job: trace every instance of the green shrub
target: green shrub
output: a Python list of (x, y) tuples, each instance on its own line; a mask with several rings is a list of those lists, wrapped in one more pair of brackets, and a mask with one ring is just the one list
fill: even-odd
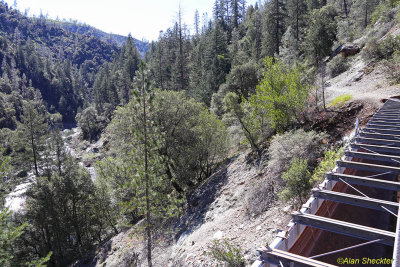
[(332, 107), (336, 106), (341, 107), (345, 102), (350, 100), (351, 98), (352, 100), (352, 96), (349, 94), (343, 94), (345, 95), (341, 95), (332, 100), (332, 101), (327, 105)]
[(315, 170), (311, 178), (311, 181), (314, 185), (323, 181), (325, 177), (325, 173), (334, 169), (336, 165), (336, 161), (340, 159), (343, 155), (343, 148), (339, 148), (339, 149), (328, 150), (325, 154), (323, 159)]
[(391, 59), (385, 62), (384, 61), (385, 71), (387, 77), (392, 83), (396, 84), (400, 83), (400, 51), (396, 51)]
[(291, 164), (294, 158), (299, 158), (306, 159), (308, 164), (311, 168), (317, 164), (317, 159), (322, 153), (322, 141), (327, 135), (322, 133), (317, 133), (313, 131), (306, 132), (302, 129), (299, 130), (291, 131), (281, 135), (276, 135), (271, 142), (268, 152), (270, 157), (268, 164), (268, 167), (270, 174), (275, 176), (278, 182), (281, 174), (286, 171)]
[(311, 174), (308, 169), (307, 160), (295, 157), (293, 161), (288, 170), (282, 174), (282, 179), (286, 182), (286, 186), (280, 195), (283, 200), (288, 201), (293, 201), (295, 204), (300, 205), (304, 203), (312, 187), (312, 183), (310, 180)]
[(400, 51), (400, 36), (392, 37), (394, 36), (389, 36), (384, 40), (380, 42), (379, 42), (375, 39), (371, 40), (367, 45), (364, 50), (364, 56), (366, 59), (373, 60), (380, 60), (384, 59), (389, 60), (396, 51)]
[(105, 128), (106, 124), (106, 118), (98, 115), (97, 111), (93, 106), (89, 106), (80, 113), (77, 114), (76, 119), (78, 123), (78, 126), (82, 129), (83, 139), (91, 141), (96, 140), (100, 135), (102, 130)]
[(335, 77), (344, 72), (348, 70), (350, 66), (348, 59), (341, 56), (336, 56), (327, 64), (328, 72), (331, 78)]
[(243, 257), (243, 255), (240, 249), (236, 244), (231, 244), (227, 239), (221, 240), (223, 241), (215, 240), (214, 239), (213, 244), (210, 248), (211, 252), (211, 256), (219, 261), (226, 263), (228, 267), (244, 267), (245, 265), (245, 261)]
[(253, 216), (257, 216), (269, 209), (273, 204), (277, 198), (274, 189), (274, 185), (271, 179), (264, 179), (266, 178), (258, 180), (252, 184), (246, 195), (246, 210), (248, 215)]
[(261, 113), (264, 121), (267, 121), (271, 128), (279, 132), (286, 130), (292, 123), (299, 120), (305, 109), (309, 94), (309, 86), (303, 79), (299, 68), (288, 66), (270, 57), (264, 59), (265, 66), (262, 79), (256, 89), (256, 93), (249, 98), (249, 102), (252, 107), (254, 117), (259, 116)]
[(372, 25), (374, 25), (381, 17), (384, 23), (391, 20), (392, 19), (390, 15), (391, 15), (391, 7), (384, 2), (385, 3), (382, 3), (376, 7), (374, 12), (372, 13), (371, 24)]

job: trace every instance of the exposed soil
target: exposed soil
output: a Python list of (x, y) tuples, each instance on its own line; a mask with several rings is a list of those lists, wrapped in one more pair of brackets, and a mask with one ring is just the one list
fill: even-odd
[(310, 130), (312, 129), (318, 131), (325, 131), (330, 137), (330, 143), (336, 143), (341, 141), (344, 137), (349, 135), (355, 129), (355, 125), (357, 118), (359, 121), (359, 127), (363, 127), (369, 120), (378, 109), (378, 105), (374, 102), (358, 100), (344, 103), (342, 107), (338, 108), (328, 108), (328, 110), (324, 112), (321, 112), (314, 116), (312, 121), (306, 125), (306, 129)]

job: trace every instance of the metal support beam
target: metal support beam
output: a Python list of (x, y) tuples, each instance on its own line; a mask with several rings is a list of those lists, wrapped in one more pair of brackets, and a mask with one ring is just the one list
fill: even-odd
[(337, 162), (337, 166), (354, 169), (361, 170), (369, 171), (377, 173), (388, 172), (397, 173), (395, 174), (400, 174), (400, 168), (390, 166), (386, 166), (382, 165), (365, 163), (361, 162), (357, 162), (342, 160), (338, 160)]
[(336, 173), (331, 172), (326, 174), (326, 178), (329, 180), (341, 182), (341, 178), (342, 179), (348, 183), (351, 184), (366, 186), (377, 188), (385, 189), (395, 191), (400, 191), (400, 183), (398, 182), (383, 180), (379, 179), (369, 178), (351, 175)]
[(370, 127), (374, 127), (381, 128), (379, 127), (389, 128), (393, 129), (398, 130), (400, 129), (400, 126), (397, 126), (400, 124), (392, 124), (384, 123), (380, 123), (376, 122), (378, 123), (368, 123), (367, 126)]
[(396, 231), (396, 235), (394, 247), (393, 252), (393, 257), (392, 257), (394, 260), (392, 264), (392, 267), (396, 267), (400, 266), (400, 209), (399, 209), (397, 218)]
[(351, 148), (358, 149), (368, 149), (368, 150), (380, 153), (382, 152), (384, 153), (388, 153), (399, 154), (400, 156), (400, 149), (399, 147), (387, 146), (383, 146), (367, 144), (351, 144)]
[(375, 228), (365, 226), (342, 221), (310, 214), (296, 212), (292, 213), (292, 217), (293, 221), (300, 224), (309, 226), (336, 233), (350, 236), (362, 239), (372, 240), (383, 239), (378, 242), (387, 245), (392, 246), (394, 245), (395, 237), (395, 233)]
[(386, 208), (391, 211), (397, 214), (399, 205), (397, 202), (386, 201), (372, 198), (343, 193), (334, 191), (317, 189), (313, 189), (312, 193), (314, 197), (337, 202), (346, 204), (353, 205), (376, 210), (382, 211), (383, 209), (382, 207)]
[(371, 138), (383, 139), (388, 140), (395, 140), (400, 141), (400, 135), (388, 134), (381, 133), (377, 132), (373, 132), (361, 131), (359, 135), (362, 137)]
[(361, 131), (366, 132), (375, 132), (387, 134), (400, 135), (400, 130), (389, 129), (385, 128), (376, 128), (370, 127), (366, 127)]
[(396, 156), (383, 154), (377, 154), (364, 152), (346, 151), (344, 153), (345, 156), (350, 157), (364, 159), (374, 160), (386, 162), (397, 163), (397, 162), (400, 163), (400, 156)]
[(260, 248), (256, 250), (260, 253), (260, 261), (267, 262), (274, 265), (281, 266), (292, 266), (291, 263), (294, 263), (294, 266), (305, 267), (313, 266), (317, 267), (336, 267), (333, 265), (305, 257), (285, 251), (280, 250), (276, 249)]
[(400, 120), (400, 115), (376, 115), (372, 117), (370, 121), (373, 120), (381, 120), (388, 121), (399, 122)]
[(396, 146), (400, 146), (400, 140), (391, 140), (379, 139), (371, 138), (357, 137), (355, 138), (356, 142), (363, 143), (372, 144), (383, 145)]
[(395, 124), (399, 124), (400, 122), (400, 118), (398, 119), (394, 118), (380, 117), (372, 117), (369, 122), (371, 123), (374, 122), (391, 123)]

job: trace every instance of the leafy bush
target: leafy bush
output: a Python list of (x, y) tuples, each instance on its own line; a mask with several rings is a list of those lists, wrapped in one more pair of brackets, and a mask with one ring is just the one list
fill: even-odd
[(279, 179), (282, 173), (285, 172), (292, 163), (295, 157), (305, 159), (310, 167), (316, 166), (317, 158), (322, 154), (322, 139), (326, 137), (326, 134), (321, 133), (317, 133), (313, 131), (306, 132), (302, 129), (291, 131), (281, 135), (276, 135), (271, 142), (268, 152), (271, 160), (268, 163), (268, 168), (271, 174), (278, 178), (277, 181), (284, 182)]
[(223, 241), (215, 240), (214, 239), (213, 244), (210, 249), (211, 251), (211, 256), (220, 261), (225, 263), (230, 267), (244, 267), (245, 265), (245, 261), (243, 257), (242, 253), (240, 249), (237, 245), (233, 244), (231, 244), (227, 239), (221, 240)]
[(375, 39), (374, 39), (369, 42), (364, 50), (364, 57), (371, 60), (378, 60), (385, 59), (389, 60), (396, 51), (400, 51), (400, 36), (392, 37), (394, 36), (390, 36), (381, 42), (379, 42)]
[(349, 69), (350, 65), (347, 58), (345, 58), (341, 56), (335, 56), (327, 65), (328, 72), (331, 78), (335, 77)]
[(385, 62), (384, 63), (385, 68), (387, 76), (390, 81), (396, 84), (400, 83), (400, 51), (396, 51), (393, 56), (392, 59)]
[(286, 186), (280, 195), (283, 200), (288, 201), (293, 201), (300, 206), (306, 199), (312, 186), (312, 184), (310, 180), (311, 174), (308, 169), (307, 160), (295, 157), (293, 161), (288, 170), (282, 174), (282, 179), (286, 182)]
[(96, 140), (99, 136), (101, 133), (102, 129), (104, 129), (106, 124), (106, 118), (98, 115), (97, 111), (93, 106), (89, 106), (89, 107), (85, 109), (80, 113), (77, 114), (76, 119), (78, 123), (78, 126), (82, 129), (83, 137), (86, 140)]
[(264, 212), (269, 209), (276, 199), (277, 197), (274, 190), (274, 185), (272, 181), (268, 179), (262, 179), (255, 182), (248, 191), (246, 197), (246, 208), (248, 215), (252, 216), (256, 216)]
[(380, 19), (382, 19), (384, 23), (393, 19), (393, 12), (391, 12), (391, 8), (387, 3), (383, 2), (375, 8), (374, 12), (372, 13), (371, 24), (372, 25), (373, 25)]
[(255, 151), (259, 151), (258, 143), (263, 132), (267, 132), (269, 131), (264, 131), (267, 127), (264, 122), (266, 121), (262, 118), (262, 113), (255, 113), (253, 107), (249, 102), (245, 101), (240, 102), (240, 98), (237, 94), (233, 92), (229, 92), (224, 98), (224, 104), (225, 110), (229, 112), (225, 115), (224, 119), (226, 120), (228, 116), (233, 117), (239, 124), (247, 140), (250, 144), (252, 149)]
[[(154, 96), (154, 106), (148, 115), (152, 120), (155, 126), (159, 128), (162, 134), (163, 141), (163, 145), (160, 150), (161, 154), (165, 157), (165, 165), (169, 177), (178, 185), (183, 189), (190, 187), (210, 175), (214, 167), (224, 159), (229, 146), (229, 137), (225, 125), (217, 118), (215, 114), (207, 110), (204, 105), (186, 96), (185, 92), (161, 91), (157, 91)], [(119, 156), (127, 156), (135, 144), (131, 142), (135, 139), (133, 129), (141, 126), (141, 121), (132, 116), (136, 111), (135, 103), (132, 100), (127, 106), (117, 108), (113, 118), (107, 129), (110, 139), (110, 147), (112, 152)]]
[(336, 165), (336, 161), (340, 159), (343, 155), (343, 148), (339, 148), (339, 149), (328, 150), (325, 154), (323, 159), (314, 171), (314, 172), (311, 178), (311, 182), (315, 184), (323, 181), (325, 177), (325, 173), (329, 171), (334, 169)]
[(345, 102), (350, 100), (351, 98), (352, 100), (352, 96), (349, 94), (343, 94), (345, 95), (341, 95), (332, 100), (328, 105), (328, 106), (332, 106), (332, 107), (336, 106), (341, 107)]
[(263, 73), (263, 77), (256, 89), (256, 94), (252, 95), (249, 100), (250, 104), (253, 108), (253, 116), (259, 116), (261, 113), (266, 121), (267, 120), (271, 128), (280, 131), (287, 129), (288, 126), (296, 120), (298, 121), (302, 114), (305, 108), (309, 90), (309, 86), (302, 80), (301, 74), (298, 68), (292, 68), (270, 58), (265, 58), (265, 68)]

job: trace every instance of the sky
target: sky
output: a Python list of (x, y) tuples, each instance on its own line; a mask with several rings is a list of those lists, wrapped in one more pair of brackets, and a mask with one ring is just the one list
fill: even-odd
[[(134, 38), (142, 40), (143, 39), (150, 41), (158, 39), (160, 30), (164, 31), (173, 25), (177, 18), (177, 15), (180, 4), (183, 16), (183, 20), (189, 27), (193, 27), (194, 15), (196, 9), (199, 11), (201, 23), (203, 13), (208, 13), (208, 17), (212, 18), (212, 8), (215, 0), (110, 0), (16, 0), (17, 7), (23, 14), (27, 9), (29, 16), (42, 14), (54, 19), (56, 18), (69, 20), (72, 19), (95, 27), (105, 32), (118, 34), (126, 36), (131, 33)], [(13, 6), (15, 0), (6, 0), (9, 6)], [(258, 0), (247, 0), (247, 4), (253, 4)]]

